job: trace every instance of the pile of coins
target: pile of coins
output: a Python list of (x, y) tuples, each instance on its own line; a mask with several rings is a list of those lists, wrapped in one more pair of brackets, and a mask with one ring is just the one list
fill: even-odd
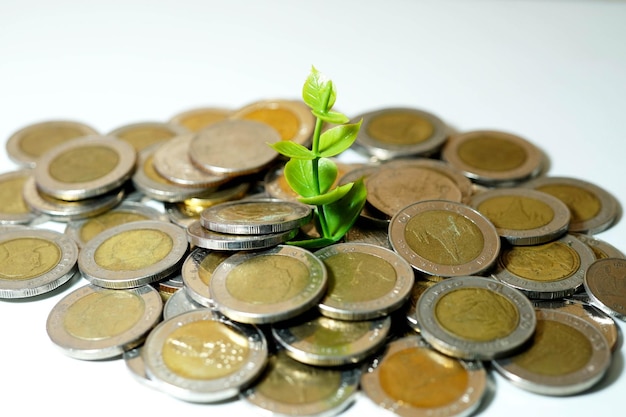
[[(306, 106), (298, 100), (263, 100), (237, 109), (201, 108), (176, 115), (166, 122), (135, 123), (101, 134), (85, 124), (69, 121), (49, 121), (24, 127), (7, 139), (7, 153), (22, 168), (0, 175), (0, 257), (0, 298), (28, 298), (59, 288), (79, 274), (87, 283), (64, 296), (48, 315), (47, 330), (50, 340), (69, 356), (84, 360), (123, 358), (136, 380), (186, 402), (211, 403), (239, 397), (260, 411), (288, 415), (337, 415), (362, 394), (379, 406), (401, 415), (425, 414), (466, 415), (475, 412), (488, 391), (487, 368), (492, 368), (522, 389), (545, 395), (563, 396), (584, 392), (603, 378), (618, 347), (618, 328), (613, 318), (625, 319), (626, 257), (617, 248), (593, 236), (615, 224), (622, 207), (605, 189), (580, 179), (548, 176), (545, 154), (528, 140), (504, 131), (453, 132), (439, 117), (415, 108), (385, 108), (353, 117), (364, 122), (352, 149), (362, 162), (353, 163), (340, 159), (338, 185), (363, 177), (368, 193), (365, 207), (342, 241), (314, 251), (288, 244), (290, 240), (315, 235), (314, 208), (298, 202), (281, 173), (285, 162), (266, 144), (285, 139), (309, 146), (315, 120)], [(64, 233), (46, 229), (47, 221), (65, 225)]]

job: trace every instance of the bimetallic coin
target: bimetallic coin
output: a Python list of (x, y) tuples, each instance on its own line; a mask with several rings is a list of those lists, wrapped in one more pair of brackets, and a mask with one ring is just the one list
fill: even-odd
[(551, 299), (560, 298), (572, 295), (582, 287), (585, 272), (591, 263), (595, 260), (595, 256), (589, 247), (571, 235), (567, 234), (557, 240), (538, 245), (522, 246), (503, 245), (492, 275), (495, 279), (521, 291), (528, 297), (532, 299)]
[(205, 308), (206, 307), (194, 301), (189, 295), (185, 288), (180, 288), (170, 296), (164, 304), (163, 313), (163, 320), (168, 320), (176, 316), (187, 312)]
[(480, 361), (466, 361), (446, 356), (430, 348), (426, 342), (418, 336), (408, 336), (390, 343), (384, 355), (376, 360), (372, 367), (361, 378), (361, 386), (365, 395), (380, 407), (402, 416), (424, 417), (429, 416), (455, 417), (472, 415), (479, 406), (487, 390), (487, 373)]
[(27, 227), (20, 227), (3, 230), (0, 236), (0, 298), (26, 298), (49, 292), (67, 282), (72, 278), (77, 271), (78, 248), (75, 242), (69, 237), (57, 231)]
[(536, 323), (534, 308), (529, 299), (520, 291), (489, 278), (474, 276), (448, 278), (426, 289), (418, 301), (416, 312), (417, 320), (421, 325), (421, 335), (438, 351), (457, 358), (487, 360), (508, 355), (523, 347), (533, 335)]
[(125, 351), (141, 345), (150, 330), (160, 322), (163, 304), (157, 290), (148, 285), (126, 290), (111, 290), (89, 284), (73, 291), (61, 299), (53, 308), (49, 314), (46, 325), (49, 338), (70, 357), (86, 360), (97, 360), (115, 358)]
[(266, 364), (268, 356), (267, 340), (257, 328), (225, 320), (209, 309), (199, 309), (177, 315), (160, 323), (149, 333), (142, 350), (146, 373), (158, 389), (176, 398), (186, 401), (202, 403), (218, 402), (235, 397), (256, 378), (260, 375)]
[(152, 380), (149, 379), (145, 371), (145, 364), (143, 358), (141, 354), (141, 347), (142, 346), (130, 349), (123, 352), (122, 356), (126, 365), (127, 369), (134, 378), (136, 380), (142, 384), (151, 388), (157, 389), (157, 387)]
[(93, 284), (106, 288), (119, 289), (132, 288), (156, 282), (171, 274), (179, 266), (187, 251), (188, 245), (185, 231), (176, 225), (160, 221), (144, 220), (119, 225), (108, 229), (97, 235), (82, 248), (78, 260), (78, 266), (84, 277)]
[(330, 368), (321, 368), (305, 364), (292, 359), (281, 350), (270, 357), (265, 371), (255, 384), (242, 392), (240, 398), (250, 404), (271, 415), (280, 416), (312, 416), (329, 417), (339, 414), (355, 401), (358, 390), (358, 385), (361, 373), (358, 369)]
[(37, 160), (46, 152), (70, 140), (85, 136), (95, 135), (99, 134), (94, 128), (81, 122), (61, 120), (51, 120), (32, 124), (24, 127), (11, 135), (7, 140), (6, 147), (8, 155), (15, 163), (32, 168), (36, 166)]
[(365, 320), (384, 316), (398, 309), (409, 297), (414, 281), (414, 271), (410, 264), (395, 252), (375, 245), (363, 243), (337, 243), (318, 250), (314, 253), (325, 265), (328, 275), (328, 290), (318, 306), (322, 316), (345, 320)]
[(426, 289), (427, 289), (444, 278), (442, 278), (438, 281), (423, 279), (416, 279), (412, 290), (406, 310), (406, 317), (407, 323), (411, 329), (418, 333), (421, 333), (421, 326), (417, 319), (417, 304), (419, 299)]
[(357, 116), (353, 120), (362, 120), (362, 124), (354, 145), (354, 149), (366, 155), (374, 157), (379, 160), (388, 160), (400, 157), (413, 156), (427, 156), (435, 153), (441, 148), (448, 136), (447, 127), (441, 119), (431, 113), (412, 108), (386, 108), (381, 110), (371, 111)]
[(610, 366), (611, 358), (611, 351), (605, 338), (599, 330), (591, 324), (577, 316), (557, 310), (545, 309), (537, 309), (537, 327), (530, 346), (525, 350), (513, 356), (493, 361), (494, 368), (513, 384), (523, 389), (542, 395), (564, 396), (580, 393), (590, 388), (600, 381)]
[(139, 122), (125, 125), (117, 128), (108, 133), (108, 136), (113, 136), (130, 144), (138, 152), (160, 142), (166, 141), (174, 137), (189, 132), (186, 128), (178, 124), (158, 122)]
[(0, 225), (15, 224), (27, 224), (36, 219), (37, 215), (29, 207), (22, 196), (24, 185), (27, 179), (32, 177), (32, 169), (22, 169), (0, 174)]
[(494, 224), (499, 235), (512, 245), (532, 245), (544, 243), (557, 239), (567, 232), (570, 219), (570, 210), (561, 200), (546, 193), (530, 189), (518, 188), (502, 188), (486, 191), (474, 196), (468, 204), (484, 215)]
[(626, 259), (620, 258), (605, 258), (594, 261), (587, 269), (584, 276), (584, 287), (590, 299), (590, 302), (606, 313), (623, 321), (626, 321)]
[(384, 344), (391, 327), (391, 316), (371, 320), (353, 321), (338, 320), (321, 316), (309, 320), (301, 321), (291, 324), (283, 324), (279, 323), (272, 326), (272, 334), (277, 342), (284, 348), (286, 354), (299, 362), (317, 366), (337, 366), (357, 363), (372, 354)]
[(294, 246), (281, 245), (267, 250), (254, 252), (240, 252), (223, 261), (214, 271), (209, 283), (209, 291), (219, 311), (226, 316), (235, 321), (254, 324), (273, 323), (292, 318), (313, 307), (323, 296), (327, 287), (327, 273), (323, 262), (308, 250)]
[(183, 287), (182, 275), (176, 271), (171, 275), (166, 277), (153, 285), (159, 292), (164, 302), (166, 302), (170, 298), (172, 294), (176, 292)]
[(190, 298), (201, 305), (208, 307), (215, 307), (209, 289), (209, 284), (214, 271), (225, 259), (232, 255), (232, 252), (210, 250), (198, 247), (192, 250), (183, 263), (181, 270), (185, 290)]
[(523, 187), (535, 189), (551, 195), (563, 201), (568, 207), (571, 213), (571, 218), (568, 230), (574, 232), (591, 234), (600, 233), (613, 225), (621, 210), (618, 200), (607, 191), (600, 187), (587, 181), (575, 178), (563, 177), (541, 177), (522, 184)]
[(233, 251), (263, 249), (269, 248), (284, 243), (293, 238), (298, 234), (298, 229), (294, 229), (282, 232), (262, 235), (242, 235), (228, 234), (211, 231), (203, 227), (198, 219), (188, 225), (186, 229), (189, 243), (195, 246), (207, 249)]
[(197, 132), (214, 123), (227, 119), (232, 114), (232, 110), (222, 108), (210, 107), (201, 107), (184, 111), (175, 115), (170, 119), (169, 123), (179, 125), (184, 127), (190, 131)]
[(511, 186), (536, 176), (540, 173), (544, 160), (542, 152), (534, 145), (527, 140), (516, 135), (504, 132), (483, 130), (484, 131), (473, 131), (451, 136), (443, 146), (441, 157), (452, 166), (477, 183), (489, 186)]
[(446, 277), (478, 274), (487, 270), (494, 264), (500, 250), (501, 241), (494, 226), (484, 215), (464, 204), (444, 201), (425, 201), (412, 204), (398, 212), (392, 219), (389, 226), (389, 237), (392, 247), (417, 270), (427, 274)]
[(344, 241), (351, 243), (367, 243), (383, 247), (387, 249), (392, 249), (391, 245), (388, 238), (388, 232), (387, 228), (373, 227), (369, 227), (369, 224), (363, 225), (356, 222), (348, 231), (344, 236)]
[[(361, 220), (367, 225), (374, 227), (387, 229), (389, 224), (390, 216), (387, 215), (378, 210), (366, 201), (366, 203), (360, 213), (359, 218)], [(339, 179), (338, 185), (343, 185), (354, 181), (362, 178), (367, 188), (367, 180), (369, 176), (378, 171), (379, 164), (368, 164), (368, 165), (357, 167), (343, 174)]]
[(43, 154), (38, 161), (33, 173), (39, 191), (55, 198), (67, 201), (76, 201), (99, 196), (122, 186), (132, 175), (135, 169), (136, 159), (136, 152), (129, 144), (111, 137), (95, 136), (89, 136), (66, 142)]
[(590, 247), (596, 256), (597, 259), (610, 258), (625, 258), (626, 260), (626, 255), (621, 251), (610, 243), (591, 235), (584, 234), (580, 233), (572, 233), (572, 235)]

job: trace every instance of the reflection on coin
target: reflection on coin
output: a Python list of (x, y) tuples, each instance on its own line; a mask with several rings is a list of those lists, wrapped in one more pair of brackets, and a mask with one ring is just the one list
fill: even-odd
[(206, 307), (194, 301), (189, 295), (185, 288), (180, 288), (169, 297), (165, 303), (163, 310), (163, 320), (167, 320), (183, 313), (203, 308)]
[(92, 283), (103, 287), (116, 289), (125, 288), (131, 288), (155, 282), (169, 275), (179, 266), (188, 248), (188, 244), (185, 231), (176, 225), (160, 221), (144, 220), (119, 225), (105, 230), (86, 243), (79, 255), (78, 262), (79, 268), (85, 278)]
[(120, 355), (126, 350), (139, 346), (144, 340), (149, 331), (160, 321), (162, 309), (162, 300), (156, 289), (147, 285), (133, 289), (121, 290), (106, 289), (93, 285), (86, 285), (71, 292), (58, 302), (50, 312), (47, 320), (46, 327), (50, 339), (68, 355), (74, 358), (88, 360), (96, 360), (113, 358)]
[(208, 107), (201, 107), (184, 111), (175, 115), (170, 119), (169, 123), (180, 125), (193, 132), (197, 132), (212, 124), (226, 119), (231, 115), (232, 111), (224, 108)]
[(0, 174), (0, 224), (4, 225), (9, 224), (27, 224), (34, 220), (38, 216), (28, 206), (22, 197), (22, 193), (26, 180), (32, 176), (32, 169), (21, 169)]
[(186, 401), (202, 403), (216, 402), (235, 397), (261, 373), (267, 363), (268, 351), (266, 339), (258, 329), (219, 318), (216, 313), (208, 309), (198, 309), (181, 314), (160, 323), (149, 334), (142, 349), (146, 373), (160, 390), (176, 398)]
[(626, 258), (626, 255), (617, 248), (611, 244), (605, 241), (594, 236), (580, 233), (572, 233), (572, 235), (581, 241), (589, 246), (593, 251), (597, 259), (610, 258)]
[(616, 198), (607, 191), (596, 185), (586, 181), (575, 178), (563, 177), (541, 177), (523, 184), (522, 186), (535, 189), (551, 195), (563, 201), (571, 211), (571, 219), (568, 231), (573, 232), (593, 234), (606, 230), (613, 224), (620, 212), (619, 203)]
[(523, 292), (528, 297), (534, 299), (549, 299), (560, 298), (572, 295), (582, 287), (585, 272), (591, 263), (595, 260), (595, 256), (589, 247), (571, 235), (567, 234), (560, 239), (539, 245), (519, 246), (503, 245), (495, 268), (492, 275), (496, 279)]
[(294, 229), (276, 233), (261, 235), (239, 235), (222, 233), (211, 231), (203, 227), (198, 219), (188, 225), (186, 229), (189, 242), (195, 246), (207, 249), (233, 251), (263, 249), (269, 248), (284, 243), (293, 238), (298, 234), (298, 229)]
[(132, 175), (135, 169), (136, 159), (136, 152), (129, 144), (111, 137), (95, 136), (89, 136), (66, 142), (43, 154), (38, 161), (33, 173), (37, 186), (41, 192), (58, 199), (69, 201), (75, 201), (90, 198), (104, 194), (123, 185)]
[(139, 122), (125, 125), (117, 128), (108, 133), (108, 136), (114, 136), (130, 144), (138, 152), (154, 144), (168, 140), (178, 135), (186, 133), (188, 130), (184, 127), (176, 124), (159, 122)]
[(94, 128), (83, 123), (75, 121), (54, 120), (35, 123), (22, 128), (11, 135), (7, 141), (6, 146), (8, 156), (15, 162), (23, 166), (34, 168), (39, 158), (46, 152), (67, 141), (84, 136), (99, 134)]
[(544, 158), (541, 151), (534, 145), (525, 139), (506, 132), (484, 130), (486, 131), (473, 131), (451, 136), (443, 147), (441, 157), (452, 166), (464, 173), (467, 177), (480, 184), (491, 186), (510, 186), (538, 175), (541, 171)]
[(492, 361), (495, 369), (518, 387), (538, 394), (559, 396), (576, 394), (585, 391), (600, 381), (608, 369), (611, 359), (611, 352), (605, 337), (593, 325), (578, 317), (561, 311), (548, 309), (537, 309), (537, 327), (529, 348), (513, 356)]
[(527, 297), (519, 291), (489, 278), (474, 276), (448, 278), (426, 289), (417, 302), (417, 320), (421, 325), (421, 334), (435, 349), (445, 354), (458, 358), (487, 360), (508, 355), (521, 348), (531, 337), (535, 329), (536, 319), (533, 306)]
[(478, 408), (487, 388), (487, 375), (482, 363), (478, 361), (464, 361), (449, 357), (431, 349), (423, 339), (417, 336), (410, 336), (390, 342), (386, 352), (368, 372), (361, 376), (361, 386), (365, 395), (371, 399), (376, 405), (402, 416), (469, 416)]
[(544, 243), (558, 238), (567, 232), (570, 219), (570, 210), (561, 200), (546, 193), (530, 189), (518, 188), (501, 188), (489, 190), (474, 196), (469, 204), (488, 218), (494, 225), (499, 235), (513, 245), (531, 245)]
[(357, 363), (373, 353), (385, 342), (391, 327), (391, 320), (390, 316), (373, 320), (353, 321), (338, 320), (321, 316), (307, 320), (299, 320), (294, 323), (280, 323), (272, 326), (272, 334), (276, 340), (285, 350), (287, 355), (302, 363), (319, 366), (336, 366)]
[(251, 387), (242, 392), (241, 399), (275, 416), (333, 416), (343, 411), (356, 399), (360, 374), (359, 369), (330, 368), (321, 368), (308, 365), (292, 359), (281, 350), (269, 358), (267, 368), (258, 381)]
[(200, 304), (207, 307), (215, 307), (209, 290), (209, 283), (212, 275), (219, 264), (232, 255), (232, 252), (218, 251), (197, 247), (192, 250), (183, 263), (181, 272), (186, 292), (191, 299)]
[(381, 110), (371, 111), (352, 118), (356, 120), (363, 120), (362, 125), (354, 145), (355, 150), (381, 160), (387, 160), (401, 157), (421, 155), (425, 156), (433, 154), (439, 150), (447, 138), (447, 128), (443, 121), (433, 114), (421, 110), (410, 108), (386, 108)]
[(328, 273), (328, 288), (326, 294), (319, 304), (319, 309), (322, 315), (333, 318), (345, 320), (365, 320), (383, 316), (399, 308), (409, 297), (414, 281), (414, 272), (410, 264), (395, 252), (378, 246), (364, 243), (337, 243), (315, 251), (315, 256), (322, 260)]
[(413, 204), (403, 209), (392, 218), (389, 227), (389, 236), (392, 247), (416, 269), (427, 274), (447, 277), (477, 274), (485, 271), (494, 264), (500, 249), (500, 238), (493, 224), (477, 211), (463, 204), (444, 201), (426, 201)]
[(2, 230), (0, 237), (0, 298), (21, 298), (30, 297), (49, 292), (67, 282), (72, 278), (77, 271), (78, 248), (75, 242), (69, 237), (59, 232), (29, 227), (21, 227)]
[(594, 261), (587, 269), (584, 278), (584, 286), (586, 291), (590, 298), (590, 302), (608, 314), (621, 320), (626, 320), (626, 259), (620, 258), (605, 258)]
[(311, 308), (321, 299), (327, 287), (327, 273), (323, 262), (307, 250), (294, 246), (281, 245), (267, 250), (254, 252), (239, 252), (224, 260), (215, 270), (209, 282), (209, 290), (219, 311), (226, 316), (239, 322), (252, 324), (271, 323), (292, 318)]

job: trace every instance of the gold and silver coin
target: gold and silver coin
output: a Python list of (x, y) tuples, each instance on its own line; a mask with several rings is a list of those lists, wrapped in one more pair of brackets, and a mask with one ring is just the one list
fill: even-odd
[(493, 265), (500, 251), (501, 240), (493, 224), (483, 215), (470, 207), (463, 204), (445, 201), (424, 201), (409, 205), (397, 213), (392, 219), (389, 226), (389, 239), (394, 250), (410, 263), (414, 268), (426, 274), (446, 277), (478, 274), (487, 270)]
[(23, 196), (23, 191), (24, 185), (27, 179), (32, 177), (32, 169), (19, 169), (1, 174), (0, 175), (0, 225), (15, 224), (27, 224), (35, 220), (38, 216), (29, 207), (24, 200)]
[(146, 373), (157, 389), (181, 400), (199, 403), (208, 403), (221, 401), (236, 397), (239, 393), (260, 375), (266, 365), (268, 357), (268, 347), (265, 337), (256, 327), (228, 321), (209, 309), (199, 309), (177, 315), (160, 323), (149, 334), (142, 348), (142, 352)]
[(428, 112), (412, 108), (386, 108), (361, 114), (352, 119), (357, 120), (362, 120), (362, 124), (354, 145), (355, 150), (379, 160), (388, 160), (400, 157), (413, 156), (426, 156), (436, 153), (442, 147), (448, 136), (448, 129), (444, 122), (438, 117)]
[(548, 309), (537, 309), (537, 322), (536, 331), (532, 339), (532, 344), (525, 350), (512, 356), (493, 361), (494, 368), (513, 384), (528, 391), (543, 395), (563, 396), (577, 394), (589, 389), (601, 380), (609, 368), (611, 361), (611, 352), (606, 339), (596, 327), (579, 317), (560, 311)]
[(544, 157), (540, 149), (524, 138), (507, 132), (488, 130), (479, 130), (453, 135), (446, 142), (441, 153), (441, 158), (475, 182), (486, 186), (512, 186), (539, 175), (543, 169)]
[(46, 152), (68, 141), (85, 136), (95, 135), (99, 134), (94, 128), (82, 122), (66, 120), (50, 120), (31, 124), (22, 128), (11, 135), (8, 139), (6, 145), (8, 156), (19, 165), (34, 168), (39, 158)]
[(102, 232), (89, 241), (81, 250), (78, 260), (78, 266), (84, 277), (93, 284), (106, 288), (119, 289), (131, 288), (156, 282), (168, 276), (178, 268), (188, 249), (188, 244), (185, 231), (176, 225), (160, 221), (144, 220), (119, 225), (108, 229)]
[(595, 236), (581, 233), (570, 233), (576, 238), (589, 246), (595, 254), (597, 259), (610, 258), (626, 258), (626, 254), (625, 254), (620, 250), (610, 243)]
[(610, 315), (624, 321), (626, 320), (626, 259), (620, 258), (605, 258), (594, 261), (587, 269), (584, 276), (584, 287), (590, 299), (591, 303)]
[(120, 187), (132, 176), (136, 165), (136, 152), (129, 144), (111, 137), (95, 136), (89, 136), (66, 142), (43, 154), (38, 161), (33, 173), (35, 181), (40, 192), (57, 199), (68, 201), (77, 201), (102, 195)]
[(189, 132), (186, 128), (177, 124), (162, 122), (137, 122), (121, 126), (109, 132), (106, 136), (113, 136), (128, 143), (138, 152), (157, 143), (169, 140), (174, 137)]
[(192, 132), (197, 132), (214, 123), (225, 120), (232, 114), (232, 110), (215, 107), (200, 107), (183, 111), (171, 117), (169, 123), (182, 126)]
[(198, 247), (195, 247), (186, 258), (181, 267), (181, 273), (185, 290), (189, 297), (197, 303), (207, 307), (215, 307), (209, 289), (209, 284), (212, 276), (216, 268), (226, 259), (234, 253), (231, 252), (210, 250)]
[(570, 210), (562, 201), (552, 195), (531, 189), (517, 188), (501, 188), (486, 191), (473, 196), (469, 204), (471, 206), (487, 217), (494, 225), (499, 235), (509, 243), (515, 245), (531, 245), (544, 243), (557, 239), (567, 232), (570, 220)]
[(49, 338), (70, 357), (86, 360), (110, 359), (121, 355), (124, 351), (141, 345), (150, 331), (160, 322), (163, 303), (157, 290), (148, 285), (126, 290), (112, 290), (89, 284), (73, 291), (61, 299), (50, 312), (46, 324), (46, 328)]
[(410, 264), (395, 252), (378, 246), (364, 243), (337, 243), (315, 251), (315, 255), (325, 264), (328, 275), (328, 288), (318, 307), (323, 316), (345, 320), (365, 320), (384, 316), (400, 308), (409, 297), (414, 281), (414, 271)]
[(533, 305), (523, 293), (515, 289), (490, 278), (476, 276), (451, 277), (435, 284), (425, 290), (418, 301), (416, 311), (417, 322), (421, 324), (421, 335), (437, 350), (447, 355), (463, 359), (471, 359), (486, 360), (509, 355), (522, 348), (532, 336), (535, 329), (536, 319)]
[(70, 237), (56, 231), (31, 227), (18, 227), (4, 230), (0, 236), (0, 299), (19, 298), (31, 297), (52, 291), (70, 280), (77, 271), (77, 261), (79, 254), (77, 245)]
[(405, 312), (406, 321), (409, 327), (417, 333), (421, 333), (421, 326), (417, 319), (417, 304), (424, 291), (436, 283), (444, 279), (439, 277), (438, 280), (421, 279), (416, 279), (411, 292), (409, 299), (405, 308), (406, 314)]
[(487, 373), (481, 362), (461, 360), (444, 355), (434, 350), (420, 336), (410, 336), (390, 342), (383, 356), (376, 359), (370, 369), (361, 376), (361, 387), (365, 395), (375, 404), (400, 416), (469, 416), (477, 410), (487, 391)]
[(219, 311), (231, 319), (239, 322), (254, 324), (273, 323), (295, 317), (316, 305), (325, 293), (327, 286), (327, 272), (323, 262), (308, 250), (294, 246), (281, 245), (262, 251), (237, 253), (220, 263), (214, 271), (209, 284), (209, 291)]
[(589, 247), (571, 235), (567, 234), (559, 239), (544, 244), (524, 246), (503, 245), (499, 255), (492, 275), (495, 279), (521, 291), (528, 297), (532, 299), (551, 299), (560, 298), (572, 295), (582, 288), (585, 272), (590, 265), (595, 261), (595, 256)]
[(163, 320), (169, 320), (169, 319), (186, 312), (206, 308), (206, 307), (198, 303), (191, 298), (185, 288), (180, 288), (171, 295), (165, 302), (163, 309)]

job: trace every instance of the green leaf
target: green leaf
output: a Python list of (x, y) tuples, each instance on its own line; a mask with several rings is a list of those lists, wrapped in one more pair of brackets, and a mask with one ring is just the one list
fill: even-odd
[(320, 195), (309, 197), (304, 197), (297, 199), (301, 202), (305, 204), (314, 205), (318, 206), (331, 204), (344, 196), (349, 192), (353, 185), (353, 183), (349, 183), (344, 185), (337, 187), (330, 191), (326, 193)]
[[(314, 111), (325, 113), (334, 105), (336, 98), (336, 91), (332, 81), (327, 79), (314, 67), (313, 67), (303, 86), (302, 95), (303, 101)], [(327, 104), (326, 101), (326, 96), (329, 95)]]
[(313, 159), (317, 156), (313, 152), (304, 146), (300, 144), (290, 141), (279, 141), (272, 143), (268, 143), (268, 145), (281, 154), (285, 156), (290, 158), (305, 159)]
[(318, 161), (318, 173), (320, 189), (320, 194), (328, 192), (335, 183), (338, 173), (338, 168), (336, 164), (331, 160), (327, 158), (320, 158)]
[(328, 130), (321, 134), (319, 144), (319, 152), (321, 156), (328, 157), (337, 155), (349, 148), (355, 140), (359, 132), (362, 121), (357, 122), (359, 123), (337, 126)]
[(338, 170), (336, 165), (333, 161), (326, 158), (322, 158), (317, 161), (318, 167), (318, 177), (319, 181), (317, 185), (313, 173), (313, 160), (297, 159), (291, 159), (286, 163), (283, 171), (285, 178), (292, 189), (298, 194), (303, 197), (313, 197), (327, 192), (336, 181)]
[(367, 192), (365, 185), (362, 178), (354, 182), (354, 185), (344, 197), (333, 203), (324, 207), (324, 212), (329, 232), (334, 240), (339, 240), (349, 230), (357, 219), (364, 206), (366, 200)]
[(343, 124), (348, 122), (349, 118), (345, 115), (341, 113), (332, 111), (320, 112), (321, 111), (312, 110), (313, 115), (327, 123), (336, 124)]

